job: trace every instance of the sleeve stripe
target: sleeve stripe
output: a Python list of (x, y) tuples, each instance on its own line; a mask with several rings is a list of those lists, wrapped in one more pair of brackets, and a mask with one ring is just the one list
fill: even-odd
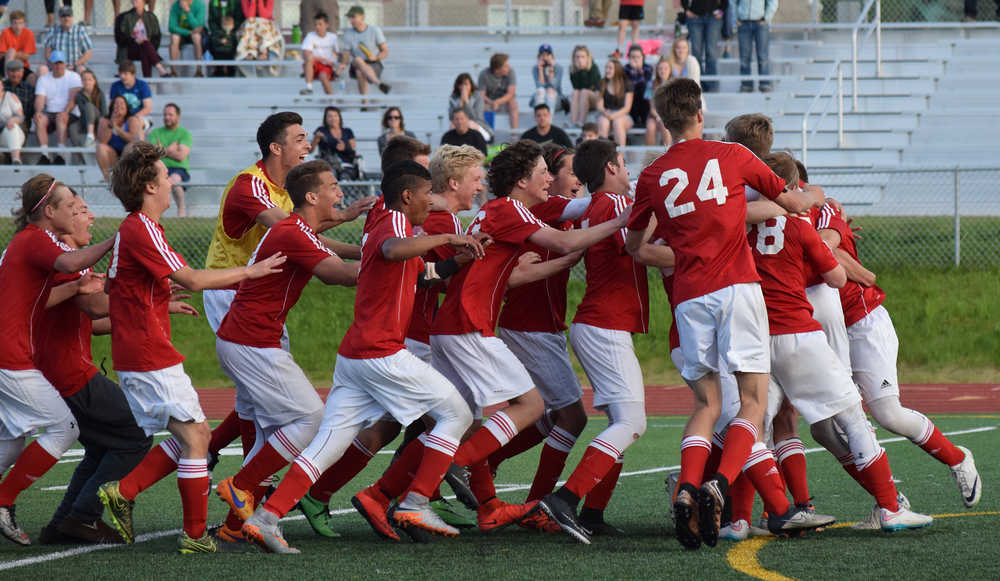
[(397, 237), (403, 238), (407, 237), (406, 230), (406, 220), (404, 214), (394, 210), (392, 215), (394, 232)]
[(512, 200), (514, 206), (518, 213), (525, 223), (536, 224), (540, 226), (546, 225), (541, 221), (518, 201)]
[(461, 222), (458, 217), (454, 214), (452, 214), (454, 230), (454, 233), (459, 235), (463, 233), (463, 228)]
[(183, 267), (184, 263), (174, 251), (169, 246), (158, 229), (153, 227), (149, 220), (144, 215), (140, 217), (154, 245), (168, 266), (175, 271)]
[(817, 223), (817, 229), (825, 229), (830, 227), (830, 222), (834, 214), (832, 207), (828, 205), (824, 205), (821, 210), (820, 216)]
[(251, 179), (251, 194), (257, 199), (268, 209), (277, 207), (271, 200), (266, 186), (260, 178), (254, 175)]
[(331, 255), (335, 255), (335, 253), (324, 245), (312, 231), (303, 222), (299, 221), (298, 223), (298, 227), (313, 244), (318, 249)]

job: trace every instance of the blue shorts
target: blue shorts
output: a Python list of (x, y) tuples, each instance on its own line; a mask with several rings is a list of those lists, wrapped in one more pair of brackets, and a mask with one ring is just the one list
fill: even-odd
[(177, 167), (168, 168), (168, 176), (172, 176), (175, 175), (179, 176), (182, 182), (186, 182), (190, 181), (190, 177), (188, 171), (182, 168)]

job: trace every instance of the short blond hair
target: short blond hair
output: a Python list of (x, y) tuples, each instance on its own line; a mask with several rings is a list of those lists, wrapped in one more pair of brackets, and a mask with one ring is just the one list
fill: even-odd
[(483, 165), (485, 158), (484, 154), (473, 146), (467, 145), (458, 146), (450, 145), (444, 145), (438, 148), (430, 162), (429, 168), (432, 178), (432, 191), (439, 193), (445, 192), (449, 187), (449, 180), (454, 179), (460, 181), (472, 167)]
[(763, 114), (756, 113), (740, 115), (733, 118), (725, 125), (725, 141), (742, 144), (760, 158), (762, 158), (769, 153), (773, 145), (773, 126), (771, 118)]
[(796, 164), (796, 160), (789, 154), (785, 152), (773, 152), (763, 156), (762, 161), (769, 166), (774, 173), (785, 181), (788, 189), (796, 189), (799, 185), (800, 175)]

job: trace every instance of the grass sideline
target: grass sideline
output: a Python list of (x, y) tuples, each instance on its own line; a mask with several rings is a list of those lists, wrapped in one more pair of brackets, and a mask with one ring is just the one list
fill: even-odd
[[(283, 522), (286, 538), (304, 553), (287, 557), (256, 553), (185, 556), (174, 554), (176, 535), (167, 535), (145, 543), (76, 555), (62, 559), (15, 568), (1, 573), (11, 579), (139, 578), (143, 579), (224, 578), (239, 570), (256, 578), (318, 579), (322, 578), (467, 579), (579, 579), (658, 578), (749, 579), (727, 563), (727, 553), (739, 545), (725, 540), (715, 550), (684, 551), (667, 525), (667, 507), (663, 484), (666, 468), (679, 464), (679, 443), (684, 417), (650, 416), (646, 434), (627, 452), (623, 474), (607, 512), (607, 520), (627, 531), (621, 538), (596, 538), (591, 546), (578, 545), (562, 534), (549, 536), (513, 527), (487, 535), (467, 531), (455, 540), (436, 539), (430, 546), (380, 542), (349, 504), (350, 495), (377, 478), (388, 463), (389, 455), (379, 454), (355, 481), (331, 500), (334, 528), (343, 535), (339, 540), (316, 537), (301, 519)], [(969, 512), (963, 507), (948, 469), (908, 442), (885, 443), (895, 476), (916, 509), (929, 514), (956, 514), (960, 517), (938, 519), (931, 528), (888, 535), (880, 532), (833, 529), (794, 540), (775, 540), (754, 553), (762, 567), (802, 580), (891, 578), (912, 580), (950, 578), (949, 571), (960, 571), (964, 579), (1000, 578), (992, 531), (997, 516), (965, 516), (969, 514), (1000, 511), (1000, 497), (992, 492), (1000, 476), (1000, 449), (994, 446), (997, 431), (952, 435), (953, 441), (974, 450), (986, 491), (980, 504)], [(866, 517), (873, 502), (844, 472), (829, 454), (820, 452), (807, 455), (811, 489), (817, 509), (847, 522)], [(137, 534), (178, 529), (181, 523), (176, 479), (171, 475), (138, 497), (135, 514)], [(18, 519), (30, 536), (35, 537), (60, 499), (63, 491), (44, 488), (66, 484), (75, 464), (60, 464), (18, 499)], [(539, 447), (501, 465), (497, 480), (502, 500), (522, 501), (527, 490), (504, 491), (506, 487), (529, 484), (538, 461)], [(1000, 416), (994, 415), (934, 416), (934, 420), (945, 433), (1000, 426)], [(48, 554), (67, 547), (18, 547), (6, 542), (0, 546), (0, 568), (6, 562)], [(224, 456), (214, 475), (217, 480), (236, 472), (240, 463), (237, 456)], [(210, 524), (224, 518), (224, 504), (212, 494), (209, 505)], [(603, 418), (592, 418), (580, 442), (586, 442), (607, 424)], [(575, 446), (563, 478), (582, 456), (584, 445)], [(800, 427), (807, 448), (814, 446), (804, 425)], [(880, 439), (893, 436), (879, 429)]]

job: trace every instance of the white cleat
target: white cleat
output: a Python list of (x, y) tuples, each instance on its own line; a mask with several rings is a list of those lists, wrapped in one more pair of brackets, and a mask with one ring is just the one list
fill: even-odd
[(673, 505), (676, 495), (676, 491), (679, 479), (680, 473), (679, 471), (670, 471), (668, 474), (664, 482), (668, 496), (668, 500), (669, 512), (671, 520), (674, 520), (674, 509)]
[(915, 529), (930, 526), (933, 522), (932, 516), (916, 513), (900, 506), (898, 511), (892, 512), (884, 508), (879, 509), (880, 529), (886, 532), (894, 532), (909, 529)]
[(973, 456), (970, 450), (963, 446), (957, 446), (965, 455), (963, 460), (950, 468), (966, 507), (971, 507), (975, 505), (980, 501), (981, 495), (981, 479), (974, 462)]
[[(850, 528), (854, 530), (881, 530), (880, 507), (876, 503), (870, 514), (864, 520), (854, 523)], [(901, 510), (909, 510), (911, 505), (908, 499), (901, 491), (897, 491), (897, 501)]]
[(259, 509), (242, 525), (242, 530), (245, 536), (256, 543), (264, 550), (271, 553), (298, 554), (299, 550), (287, 544), (278, 525), (278, 516), (265, 509)]
[(739, 541), (745, 540), (749, 537), (751, 527), (747, 521), (742, 519), (730, 523), (720, 529), (719, 538), (724, 540)]
[(409, 492), (393, 513), (392, 518), (398, 526), (406, 530), (413, 527), (435, 534), (447, 537), (455, 537), (459, 535), (459, 530), (445, 523), (431, 507), (427, 498), (414, 492)]

